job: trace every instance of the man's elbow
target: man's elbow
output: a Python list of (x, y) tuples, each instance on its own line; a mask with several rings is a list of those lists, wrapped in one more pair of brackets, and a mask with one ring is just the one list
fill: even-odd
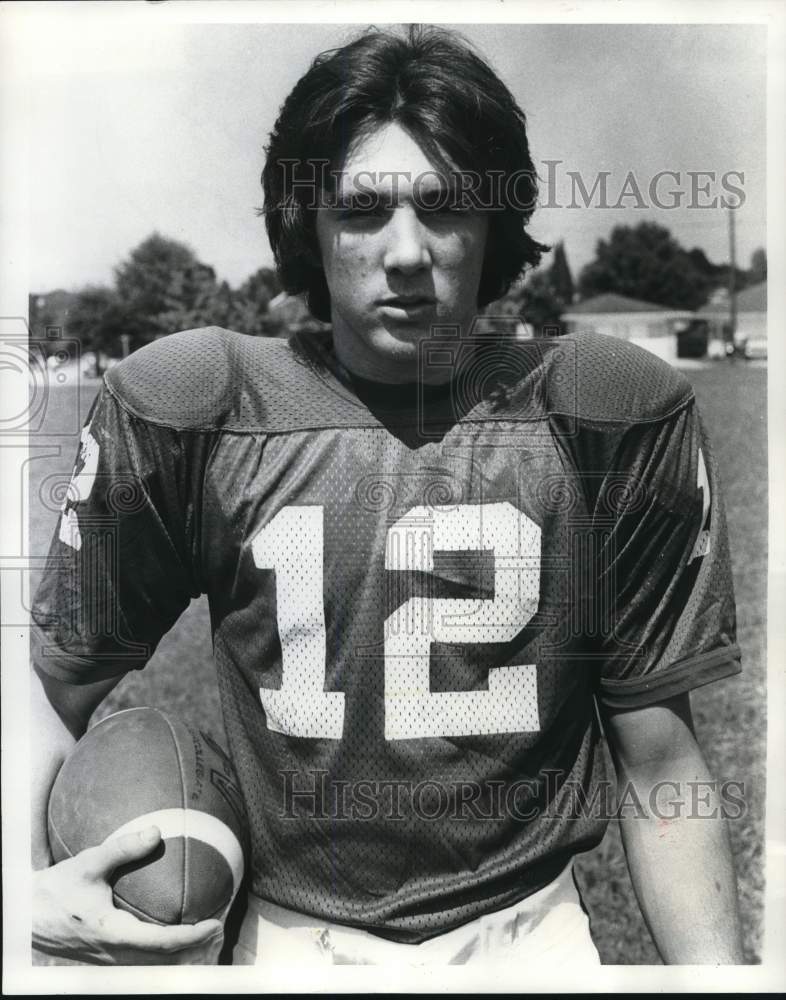
[(84, 685), (69, 684), (52, 677), (34, 663), (33, 668), (33, 704), (46, 711), (53, 711), (73, 739), (78, 740), (86, 731), (91, 715), (120, 680), (120, 676)]

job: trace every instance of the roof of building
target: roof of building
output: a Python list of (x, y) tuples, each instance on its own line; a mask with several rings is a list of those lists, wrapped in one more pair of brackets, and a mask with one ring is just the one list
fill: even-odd
[[(766, 280), (741, 290), (736, 297), (736, 304), (737, 312), (754, 312), (767, 313), (767, 284)], [(719, 316), (726, 317), (729, 313), (728, 301), (709, 304), (697, 311), (698, 317), (715, 317)]]
[(651, 312), (665, 312), (674, 311), (664, 306), (632, 298), (615, 293), (603, 293), (572, 305), (566, 310), (566, 314), (605, 314)]

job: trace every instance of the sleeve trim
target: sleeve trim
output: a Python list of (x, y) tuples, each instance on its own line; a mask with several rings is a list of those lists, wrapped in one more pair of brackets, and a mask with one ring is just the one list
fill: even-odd
[(121, 677), (131, 670), (138, 670), (143, 668), (147, 660), (141, 661), (138, 655), (118, 654), (106, 655), (99, 657), (81, 657), (67, 653), (46, 637), (46, 633), (36, 624), (31, 625), (31, 653), (35, 666), (53, 679), (76, 685), (88, 684), (115, 677)]
[(675, 696), (723, 678), (735, 675), (742, 670), (740, 648), (735, 645), (725, 645), (674, 664), (665, 670), (638, 678), (623, 680), (601, 679), (599, 685), (599, 700), (605, 707), (622, 709), (643, 707)]

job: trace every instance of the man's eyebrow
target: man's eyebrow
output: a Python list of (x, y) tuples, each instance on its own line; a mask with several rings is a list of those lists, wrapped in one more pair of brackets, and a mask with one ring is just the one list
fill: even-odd
[(384, 204), (390, 197), (384, 193), (373, 188), (368, 188), (361, 191), (351, 191), (337, 192), (331, 197), (330, 206), (338, 209), (365, 208)]
[[(356, 187), (339, 185), (328, 193), (329, 207), (341, 210), (393, 207), (403, 197), (407, 200), (426, 200), (431, 204), (449, 199), (461, 192), (462, 188), (453, 174), (444, 175), (428, 171), (414, 176), (406, 172), (400, 172), (391, 184), (391, 172), (382, 172), (377, 173), (365, 172), (360, 175), (360, 186)], [(406, 194), (402, 193), (396, 181), (404, 177), (408, 181)]]

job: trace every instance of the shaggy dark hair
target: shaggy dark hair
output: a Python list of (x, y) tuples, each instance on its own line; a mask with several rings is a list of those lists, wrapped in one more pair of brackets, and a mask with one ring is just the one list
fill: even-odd
[(321, 320), (330, 321), (330, 298), (317, 246), (315, 206), (322, 192), (314, 183), (339, 167), (353, 142), (391, 121), (400, 124), (443, 171), (471, 171), (483, 180), (480, 195), (488, 205), (491, 179), (496, 177), (496, 190), (504, 189), (504, 179), (516, 175), (514, 200), (494, 198), (497, 210), (490, 210), (487, 248), (479, 288), (480, 308), (502, 296), (527, 265), (536, 265), (547, 247), (534, 241), (525, 230), (536, 203), (537, 183), (526, 134), (526, 117), (507, 88), (483, 60), (457, 34), (429, 26), (412, 25), (404, 36), (372, 29), (346, 46), (320, 54), (286, 99), (270, 137), (262, 178), (265, 223), (284, 289), (293, 294), (306, 292), (310, 311)]

